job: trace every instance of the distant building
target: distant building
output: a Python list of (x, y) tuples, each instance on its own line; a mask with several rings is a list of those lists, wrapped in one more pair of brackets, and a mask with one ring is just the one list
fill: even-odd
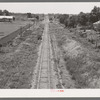
[(93, 22), (93, 26), (96, 31), (99, 31), (100, 29), (100, 21), (98, 21), (94, 23)]
[(0, 16), (0, 22), (9, 22), (15, 20), (15, 17), (13, 16)]

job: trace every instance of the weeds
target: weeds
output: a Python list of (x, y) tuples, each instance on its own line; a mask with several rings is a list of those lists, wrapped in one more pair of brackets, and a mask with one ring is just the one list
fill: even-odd
[[(66, 70), (68, 70), (68, 71), (72, 77), (72, 80), (74, 80), (76, 85), (76, 88), (97, 88), (99, 87), (100, 89), (100, 83), (99, 85), (100, 81), (99, 82), (100, 78), (100, 63), (99, 59), (100, 57), (99, 57), (94, 54), (94, 56), (92, 56), (91, 52), (85, 48), (80, 45), (82, 44), (79, 44), (82, 49), (78, 48), (76, 49), (73, 44), (72, 47), (71, 45), (72, 49), (70, 49), (67, 47), (69, 49), (64, 49), (63, 46), (69, 43), (67, 42), (69, 41), (66, 41), (68, 38), (72, 40), (77, 42), (78, 41), (73, 39), (74, 38), (70, 38), (71, 36), (72, 35), (68, 35), (72, 33), (68, 33), (66, 29), (61, 29), (59, 25), (55, 25), (54, 23), (49, 27), (51, 27), (52, 31), (51, 29), (52, 34), (54, 34), (57, 40), (58, 46), (62, 51), (63, 55), (63, 59), (66, 64)], [(87, 37), (87, 40), (93, 44), (96, 44), (94, 43), (96, 38), (93, 34), (92, 36)], [(75, 54), (76, 55), (75, 53), (77, 53), (77, 56), (72, 56), (71, 52)], [(74, 51), (76, 50), (77, 52)], [(79, 52), (82, 51), (81, 53)], [(98, 47), (98, 44), (97, 45)]]
[[(42, 36), (43, 28), (43, 26), (39, 25), (39, 27), (34, 30), (33, 31), (33, 32), (29, 30), (26, 31), (28, 32), (22, 33), (24, 34), (20, 37), (16, 38), (12, 43), (13, 45), (13, 42), (16, 44), (16, 48), (14, 52), (13, 50), (12, 52), (13, 46), (10, 51), (11, 52), (4, 53), (2, 56), (4, 58), (0, 59), (0, 88), (11, 88), (11, 89), (15, 88), (22, 89), (20, 88), (28, 89), (26, 88), (31, 88), (31, 82), (34, 69), (35, 65), (36, 65), (37, 55), (37, 49), (41, 41), (42, 40), (37, 38)], [(9, 46), (5, 46), (5, 49), (10, 48)], [(17, 49), (18, 51), (17, 53), (16, 51)], [(28, 41), (27, 39), (28, 37)], [(0, 55), (1, 56), (1, 53)]]

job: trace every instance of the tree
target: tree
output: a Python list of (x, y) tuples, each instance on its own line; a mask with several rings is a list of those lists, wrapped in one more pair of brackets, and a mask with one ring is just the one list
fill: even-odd
[(65, 27), (68, 27), (68, 19), (65, 19)]
[(6, 10), (4, 10), (3, 13), (4, 15), (9, 16), (10, 14), (10, 12)]
[(95, 6), (91, 11), (90, 16), (91, 14), (90, 19), (90, 21), (94, 23), (95, 22), (99, 20), (100, 20), (100, 8)]
[(3, 13), (1, 9), (0, 11), (0, 15), (3, 15)]
[(39, 20), (39, 16), (37, 15), (34, 17), (38, 20)]
[(62, 14), (64, 15), (60, 15), (59, 21), (61, 22), (59, 23), (65, 24), (67, 20), (69, 17), (69, 15), (67, 14)]
[(93, 23), (97, 21), (98, 21), (97, 16), (95, 15), (96, 14), (90, 13), (89, 20), (89, 22)]
[(68, 27), (72, 27), (75, 28), (77, 24), (77, 16), (73, 15), (70, 17), (69, 16), (68, 23)]
[(27, 18), (32, 18), (32, 14), (31, 13), (27, 13)]
[(85, 26), (86, 25), (88, 21), (87, 14), (86, 14), (82, 12), (80, 12), (80, 14), (78, 16), (78, 21), (80, 25)]

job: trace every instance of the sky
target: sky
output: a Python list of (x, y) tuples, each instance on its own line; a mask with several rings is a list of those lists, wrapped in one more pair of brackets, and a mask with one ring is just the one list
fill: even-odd
[(5, 9), (11, 12), (22, 13), (29, 13), (27, 12), (36, 13), (45, 13), (43, 14), (52, 13), (60, 13), (64, 14), (62, 13), (71, 14), (77, 14), (81, 12), (82, 12), (86, 13), (91, 11), (92, 10), (94, 6), (96, 6), (100, 7), (100, 3), (98, 2), (86, 2), (88, 3), (82, 2), (84, 3), (78, 2), (68, 2), (70, 3), (66, 2), (58, 3), (57, 2), (53, 3), (41, 3), (43, 2), (39, 3), (34, 3), (32, 2), (28, 3), (30, 2), (22, 3), (23, 2), (19, 3), (18, 2), (16, 3), (0, 3), (0, 8), (1, 10), (5, 10)]

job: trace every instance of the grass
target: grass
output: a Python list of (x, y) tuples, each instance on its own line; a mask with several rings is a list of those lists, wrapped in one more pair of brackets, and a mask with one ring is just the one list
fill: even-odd
[[(38, 39), (38, 35), (39, 37), (41, 36), (43, 32), (43, 28), (44, 26), (43, 24), (39, 24), (39, 25), (36, 29), (35, 27), (31, 33), (31, 30), (30, 30), (26, 32), (20, 37), (17, 38), (12, 41), (12, 45), (8, 46), (9, 45), (5, 46), (5, 49), (10, 49), (10, 51), (6, 52), (5, 52), (2, 54), (0, 54), (0, 88), (3, 89), (27, 89), (31, 88), (31, 86), (32, 78), (34, 74), (34, 70), (37, 60), (38, 55), (37, 54), (37, 49), (40, 43), (41, 43), (41, 39)], [(13, 45), (13, 43), (14, 41), (16, 45)]]
[[(58, 45), (58, 46), (61, 50), (63, 54), (63, 59), (66, 65), (66, 71), (67, 69), (72, 77), (72, 80), (74, 80), (76, 85), (75, 84), (76, 88), (100, 88), (100, 83), (99, 85), (100, 81), (99, 82), (100, 78), (100, 57), (99, 53), (95, 52), (88, 43), (85, 43), (88, 41), (83, 40), (85, 39), (80, 40), (80, 37), (79, 37), (72, 32), (70, 32), (66, 29), (62, 29), (61, 26), (53, 23), (49, 26), (51, 27), (51, 31), (54, 35), (55, 34)], [(72, 41), (75, 41), (76, 43), (76, 45), (74, 45)], [(78, 48), (75, 47), (78, 46)], [(69, 40), (71, 41), (68, 41)], [(66, 48), (63, 48), (64, 47)], [(73, 55), (74, 54), (76, 55)]]
[(21, 27), (22, 26), (24, 26), (30, 22), (27, 21), (15, 21), (11, 22), (0, 22), (0, 38), (5, 36), (15, 31)]

